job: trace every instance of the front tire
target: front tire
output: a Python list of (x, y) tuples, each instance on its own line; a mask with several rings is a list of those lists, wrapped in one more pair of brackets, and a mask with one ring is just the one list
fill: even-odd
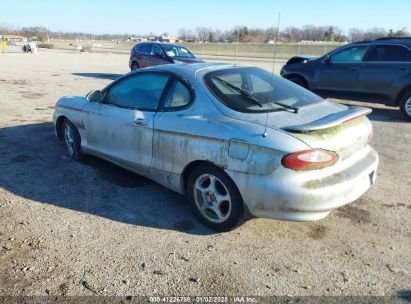
[(69, 156), (75, 160), (80, 160), (82, 157), (81, 149), (80, 147), (81, 139), (79, 133), (77, 129), (69, 120), (65, 119), (62, 124), (62, 129), (63, 139)]
[(411, 91), (404, 95), (400, 102), (400, 111), (402, 116), (406, 121), (410, 121), (411, 123)]
[(219, 232), (224, 232), (232, 230), (237, 224), (243, 212), (243, 202), (240, 194), (236, 186), (223, 170), (208, 164), (201, 164), (192, 171), (188, 179), (186, 193), (187, 199), (191, 205), (195, 214), (203, 224), (212, 229)]

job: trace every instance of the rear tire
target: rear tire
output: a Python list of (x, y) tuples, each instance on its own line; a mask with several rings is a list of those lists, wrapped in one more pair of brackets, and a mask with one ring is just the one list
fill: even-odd
[(131, 71), (137, 70), (139, 68), (139, 64), (137, 62), (133, 62), (131, 65)]
[(306, 89), (308, 89), (308, 86), (305, 80), (301, 78), (297, 77), (291, 77), (289, 78), (288, 79), (288, 80)]
[(411, 91), (410, 91), (404, 95), (400, 102), (400, 111), (403, 118), (404, 119), (411, 122)]
[(208, 164), (200, 164), (192, 171), (188, 179), (186, 190), (187, 199), (191, 205), (195, 214), (204, 225), (218, 232), (224, 232), (232, 230), (237, 224), (243, 213), (243, 200), (235, 184), (222, 169)]
[(80, 147), (81, 139), (79, 133), (77, 129), (69, 120), (65, 119), (62, 124), (62, 133), (66, 148), (69, 155), (69, 156), (75, 160), (79, 160), (82, 158), (81, 145)]

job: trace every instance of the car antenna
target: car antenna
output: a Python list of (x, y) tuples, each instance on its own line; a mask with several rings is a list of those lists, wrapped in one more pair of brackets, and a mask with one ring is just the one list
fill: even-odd
[[(275, 65), (277, 50), (278, 38), (280, 25), (281, 13), (278, 14), (278, 19), (276, 32), (275, 37), (274, 46), (273, 63), (272, 67), (271, 84), (270, 82), (271, 88), (273, 88), (274, 78)], [(267, 132), (268, 118), (269, 112), (268, 109), (266, 115), (265, 126), (263, 136), (264, 138), (268, 136)], [(271, 95), (273, 90), (270, 90), (269, 98), (268, 100), (268, 104), (271, 108)]]

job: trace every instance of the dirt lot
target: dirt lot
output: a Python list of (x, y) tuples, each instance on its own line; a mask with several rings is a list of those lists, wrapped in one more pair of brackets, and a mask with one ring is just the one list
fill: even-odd
[[(253, 218), (230, 233), (218, 234), (206, 229), (193, 217), (183, 197), (139, 176), (92, 157), (79, 163), (66, 158), (64, 146), (55, 139), (51, 119), (54, 103), (61, 95), (84, 94), (92, 89), (101, 87), (128, 70), (126, 55), (80, 54), (46, 51), (37, 54), (0, 54), (0, 295), (221, 295), (388, 295), (409, 296), (411, 292), (411, 124), (402, 122), (396, 109), (372, 105), (374, 112), (371, 116), (375, 130), (373, 144), (381, 158), (377, 183), (362, 199), (333, 213), (323, 221), (309, 223), (300, 223)], [(270, 63), (257, 63), (269, 69)]]

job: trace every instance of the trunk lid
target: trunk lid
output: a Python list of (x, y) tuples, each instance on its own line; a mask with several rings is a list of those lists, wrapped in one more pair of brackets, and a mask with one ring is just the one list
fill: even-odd
[(252, 115), (237, 114), (235, 118), (259, 124), (264, 126), (267, 119), (267, 127), (270, 128), (280, 130), (302, 141), (312, 148), (318, 148), (336, 152), (338, 153), (340, 158), (345, 159), (357, 151), (362, 150), (368, 143), (372, 134), (372, 127), (371, 123), (366, 117), (372, 110), (363, 107), (347, 106), (326, 101), (313, 104), (303, 107), (296, 113), (281, 111), (269, 113), (268, 117), (264, 114)]
[(370, 114), (371, 110), (367, 108), (352, 106), (337, 112), (331, 113), (304, 123), (290, 125), (281, 127), (282, 130), (306, 143), (312, 148), (318, 148), (336, 152), (342, 160), (349, 158), (352, 154), (365, 148), (369, 142), (372, 135), (372, 126), (366, 115)]

